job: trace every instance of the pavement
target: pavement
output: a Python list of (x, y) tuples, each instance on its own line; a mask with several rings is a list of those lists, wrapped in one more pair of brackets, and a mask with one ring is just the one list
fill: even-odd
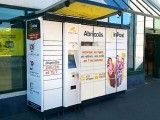
[[(153, 80), (149, 81), (143, 85), (129, 90), (123, 95), (118, 95), (120, 96), (109, 98), (111, 99), (106, 99), (102, 101), (98, 101), (93, 104), (84, 105), (80, 107), (80, 110), (76, 110), (72, 109), (67, 111), (63, 114), (57, 115), (59, 114), (49, 114), (46, 118), (46, 120), (160, 120), (160, 80), (156, 79), (157, 80)], [(20, 112), (9, 116), (3, 116), (0, 120), (43, 120), (42, 115), (35, 112), (26, 108), (26, 110)]]

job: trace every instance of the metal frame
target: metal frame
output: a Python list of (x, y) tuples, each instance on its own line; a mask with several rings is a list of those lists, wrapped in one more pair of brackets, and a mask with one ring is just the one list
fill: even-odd
[(129, 29), (129, 26), (126, 25), (116, 24), (104, 22), (94, 20), (90, 20), (78, 18), (69, 17), (56, 15), (47, 13), (46, 12), (43, 16), (43, 19), (46, 20), (52, 21), (65, 22), (74, 23), (86, 25), (100, 26), (105, 27), (117, 28), (118, 30), (118, 28), (121, 29)]
[(141, 12), (145, 14), (144, 11), (142, 11), (132, 0), (128, 0), (135, 6), (137, 7), (135, 8), (138, 8)]
[(160, 16), (159, 12), (158, 14), (157, 11), (154, 10), (150, 5), (145, 2), (147, 1), (141, 0), (151, 9), (159, 16)]
[(142, 7), (152, 15), (153, 15), (142, 3), (138, 0), (136, 0)]
[(146, 1), (150, 4), (160, 12), (160, 9), (156, 8), (158, 7), (156, 6), (149, 0)]
[[(122, 11), (134, 14), (143, 15), (144, 16), (156, 18), (160, 19), (160, 14), (156, 14), (158, 13), (154, 10), (153, 9), (150, 5), (145, 2), (143, 1), (145, 0), (142, 0), (147, 6), (153, 10), (154, 13), (155, 11), (155, 14), (159, 15), (157, 16), (153, 15), (148, 9), (137, 0), (136, 1), (140, 4), (142, 8), (146, 9), (150, 14), (143, 13), (145, 12), (143, 11), (142, 11), (140, 7), (139, 7), (131, 0), (129, 0), (135, 7), (141, 11), (142, 12), (134, 11), (134, 9), (130, 6), (123, 0), (121, 1), (130, 8), (130, 10), (128, 9)], [(150, 3), (150, 4), (160, 12), (154, 5)], [(116, 0), (112, 0), (114, 1)]]

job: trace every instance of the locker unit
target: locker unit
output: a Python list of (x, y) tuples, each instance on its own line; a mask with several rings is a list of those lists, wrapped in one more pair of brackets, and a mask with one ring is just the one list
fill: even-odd
[(27, 48), (27, 104), (37, 110), (43, 112), (48, 110), (57, 108), (62, 107), (67, 107), (75, 105), (80, 104), (84, 101), (91, 99), (122, 91), (127, 90), (127, 29), (121, 29), (106, 27), (107, 26), (90, 25), (65, 21), (61, 21), (57, 22), (53, 20), (44, 20), (43, 17), (38, 17), (38, 18), (27, 20), (26, 24), (27, 28), (26, 27), (27, 32), (26, 36), (27, 38), (26, 42)]

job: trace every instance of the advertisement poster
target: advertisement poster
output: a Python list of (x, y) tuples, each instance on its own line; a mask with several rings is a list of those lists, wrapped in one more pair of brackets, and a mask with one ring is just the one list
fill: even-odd
[(23, 29), (17, 28), (0, 28), (0, 56), (23, 56), (24, 54), (24, 42)]
[(117, 86), (116, 77), (116, 72), (115, 68), (116, 64), (116, 53), (117, 55), (116, 48), (116, 39), (115, 32), (116, 34), (116, 29), (112, 28), (106, 28), (106, 94), (108, 94), (115, 93), (116, 91)]
[(124, 69), (125, 63), (126, 55), (125, 51), (117, 51), (116, 62), (115, 68), (116, 72), (117, 86), (117, 90), (118, 88), (118, 87), (122, 85), (122, 82), (124, 82), (125, 72), (124, 74), (125, 69), (124, 71), (125, 67)]
[(116, 82), (116, 72), (115, 68), (116, 64), (116, 50), (110, 50), (106, 51), (106, 93), (108, 94), (117, 92), (116, 91), (117, 86), (115, 85), (117, 85)]
[[(128, 89), (127, 88), (127, 30), (115, 29), (107, 28), (106, 31), (107, 32), (106, 35), (106, 82), (107, 80), (106, 93), (108, 94), (124, 90)], [(111, 39), (113, 40), (108, 40)]]
[(41, 94), (42, 96), (41, 89), (41, 55), (41, 47), (40, 24), (40, 20), (37, 19), (33, 20), (27, 21), (27, 95), (28, 105), (29, 105), (38, 110), (41, 111)]
[(117, 35), (116, 33), (117, 39), (117, 59), (116, 68), (117, 84), (117, 92), (124, 90), (128, 89), (127, 88), (127, 30), (119, 29), (117, 29)]

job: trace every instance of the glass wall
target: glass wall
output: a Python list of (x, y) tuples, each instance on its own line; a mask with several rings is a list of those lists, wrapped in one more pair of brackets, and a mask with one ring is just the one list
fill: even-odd
[(145, 27), (148, 28), (154, 28), (154, 19), (151, 17), (146, 17)]
[(143, 70), (144, 66), (143, 67), (144, 53), (144, 32), (145, 24), (145, 20), (144, 16), (138, 15), (137, 14), (135, 19), (136, 21), (135, 39), (135, 70)]
[(10, 20), (12, 19), (19, 16), (23, 16), (25, 15), (25, 11), (23, 10), (17, 10), (15, 9), (3, 8), (1, 6), (0, 11), (0, 55), (0, 93), (4, 93), (13, 91), (22, 90), (26, 89), (26, 76), (25, 71), (26, 73), (25, 50), (25, 33), (24, 29), (25, 27), (23, 22), (14, 21)]
[(155, 19), (154, 26), (155, 29), (160, 29), (160, 19)]
[(122, 20), (121, 15), (117, 15), (119, 14), (109, 17), (109, 21), (110, 23), (121, 24), (122, 21), (120, 20)]

